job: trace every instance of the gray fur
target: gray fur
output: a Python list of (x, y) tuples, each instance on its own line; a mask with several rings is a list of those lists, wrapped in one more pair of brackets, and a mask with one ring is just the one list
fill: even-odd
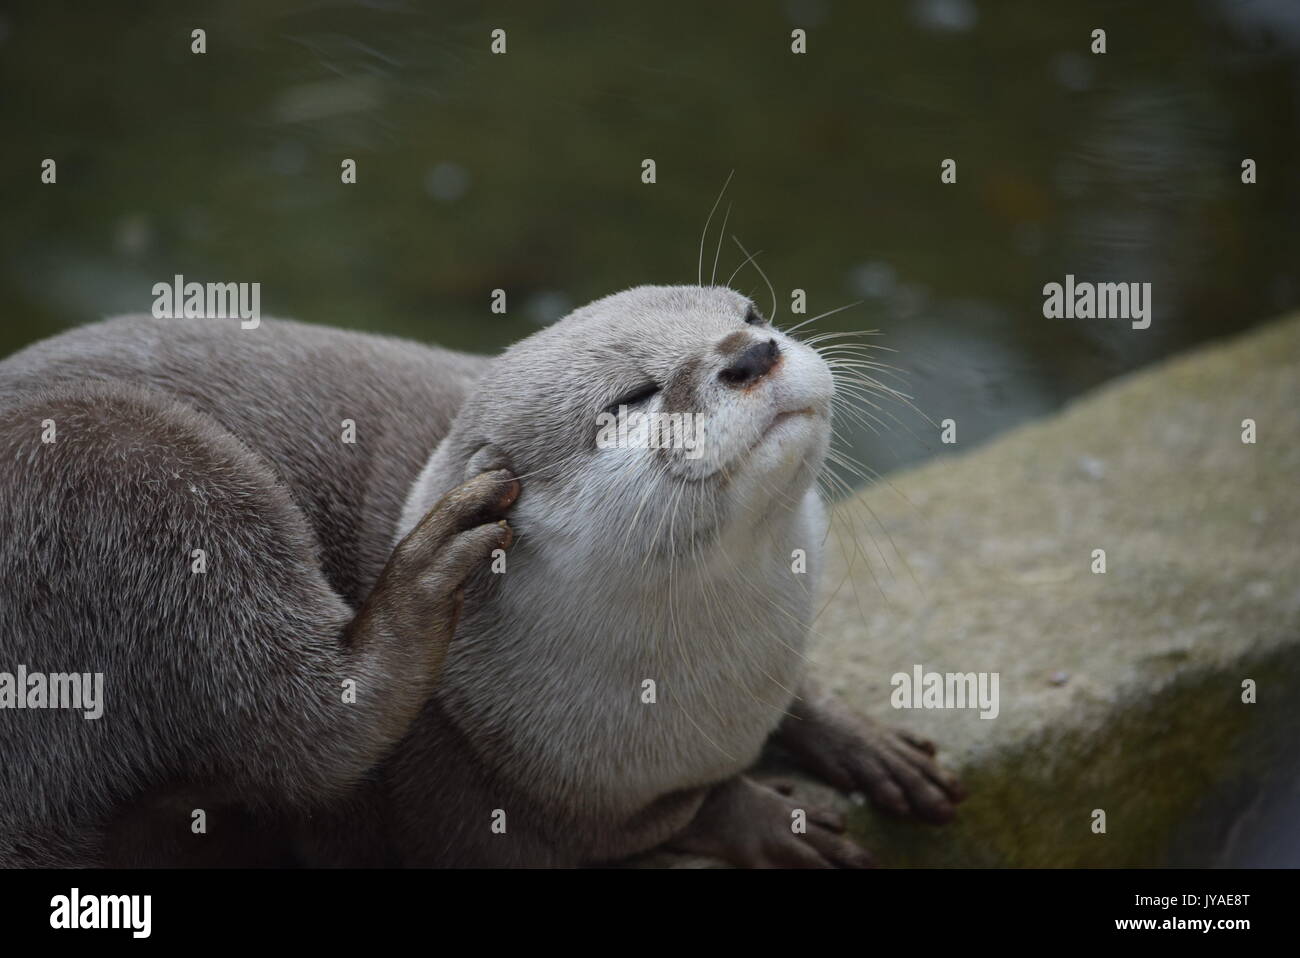
[[(190, 789), (213, 817), (231, 802), (272, 813), (326, 802), (371, 769), (401, 733), (425, 696), (397, 657), (347, 646), (342, 636), (391, 552), (393, 528), (407, 490), (484, 361), (390, 340), (271, 320), (252, 332), (218, 322), (128, 317), (78, 329), (34, 345), (0, 364), (0, 669), (105, 672), (106, 714), (93, 722), (67, 710), (0, 710), (0, 751), (5, 755), (0, 816), (0, 861), (12, 864), (73, 864), (100, 861), (105, 828), (123, 804), (166, 789)], [(359, 682), (358, 706), (340, 705), (342, 679)], [(339, 442), (343, 418), (356, 419), (359, 443)], [(190, 552), (207, 549), (208, 573), (191, 574)], [(41, 422), (55, 420), (58, 441), (41, 444)]]
[[(64, 711), (0, 711), (0, 743), (9, 773), (0, 779), (0, 864), (206, 861), (187, 830), (192, 807), (223, 809), (206, 840), (232, 850), (222, 863), (573, 865), (614, 860), (684, 835), (716, 785), (763, 809), (781, 801), (734, 784), (796, 701), (825, 519), (812, 485), (829, 443), (830, 373), (812, 351), (770, 329), (746, 326), (747, 299), (725, 288), (642, 287), (593, 303), (490, 360), (380, 337), (270, 320), (249, 331), (224, 321), (127, 317), (77, 329), (30, 347), (0, 363), (0, 575), (0, 668), (105, 672), (108, 704), (98, 722)], [(448, 599), (411, 604), (437, 549), (420, 536), (479, 535), (460, 561), (463, 571), (502, 536), (483, 511), (490, 485), (432, 506), (477, 473), (506, 466), (519, 476), (523, 490), (509, 515), (518, 539), (502, 577), (476, 566), (439, 684), (418, 621), (447, 636), (456, 618)], [(595, 414), (649, 378), (663, 387), (647, 408), (709, 411), (715, 428), (706, 457), (596, 449)], [(740, 348), (770, 336), (782, 344), (780, 370), (741, 390), (717, 376)], [(355, 706), (338, 703), (341, 680), (355, 677), (366, 692)], [(190, 549), (208, 549), (208, 574), (189, 573)], [(791, 575), (791, 550), (807, 550), (811, 575)], [(638, 698), (647, 677), (662, 690), (654, 706)], [(782, 410), (794, 416), (773, 439), (764, 431)], [(58, 442), (39, 442), (43, 419), (57, 421)], [(340, 442), (341, 420), (356, 421), (356, 445)], [(807, 705), (804, 727), (816, 732), (820, 714)], [(506, 834), (491, 830), (495, 811), (506, 812)], [(433, 599), (455, 584), (443, 573)]]

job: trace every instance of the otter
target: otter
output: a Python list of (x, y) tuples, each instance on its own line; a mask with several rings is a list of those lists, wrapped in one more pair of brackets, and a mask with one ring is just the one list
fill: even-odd
[[(641, 286), (595, 301), (489, 359), (390, 338), (269, 319), (252, 331), (217, 320), (128, 316), (70, 330), (0, 361), (0, 669), (104, 674), (104, 714), (95, 721), (65, 709), (0, 710), (0, 743), (9, 773), (0, 780), (0, 863), (7, 865), (229, 864), (423, 866), (575, 866), (614, 863), (659, 846), (704, 854), (743, 866), (857, 867), (871, 863), (833, 811), (808, 807), (806, 832), (790, 828), (797, 800), (749, 773), (767, 742), (776, 741), (814, 775), (898, 814), (944, 822), (964, 795), (928, 741), (858, 718), (815, 687), (804, 660), (827, 516), (814, 482), (829, 450), (833, 377), (818, 352), (768, 323), (750, 299), (722, 286)], [(635, 412), (700, 415), (705, 439), (696, 450), (598, 443), (596, 420)], [(807, 574), (791, 571), (797, 549), (807, 556)]]

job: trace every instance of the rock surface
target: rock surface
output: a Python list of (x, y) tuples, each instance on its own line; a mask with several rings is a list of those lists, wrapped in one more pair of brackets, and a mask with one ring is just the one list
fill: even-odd
[[(826, 607), (817, 621), (814, 662), (824, 681), (865, 714), (929, 735), (970, 790), (956, 823), (940, 828), (890, 821), (864, 807), (853, 815), (854, 830), (884, 865), (963, 866), (1300, 865), (1300, 465), (1300, 316), (1115, 381), (1050, 418), (1024, 426), (983, 447), (889, 477), (839, 506), (829, 549)], [(995, 719), (981, 719), (976, 710), (894, 710), (890, 677), (920, 664), (927, 672), (998, 672), (1001, 710)], [(1258, 704), (1242, 703), (1246, 679), (1256, 682)], [(1105, 810), (1106, 833), (1093, 833), (1093, 810)], [(1256, 443), (1242, 442), (1245, 419), (1256, 422)], [(1092, 572), (1096, 549), (1105, 550), (1105, 574)]]

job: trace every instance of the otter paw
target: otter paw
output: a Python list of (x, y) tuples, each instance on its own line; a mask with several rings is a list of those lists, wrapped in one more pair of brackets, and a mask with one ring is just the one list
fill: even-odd
[(813, 773), (842, 791), (863, 793), (882, 809), (899, 817), (913, 817), (933, 823), (945, 823), (955, 816), (957, 804), (965, 798), (965, 791), (956, 777), (938, 764), (933, 743), (919, 736), (856, 717), (801, 739), (798, 758)]
[(436, 671), (440, 666), (462, 610), (465, 580), (497, 550), (509, 548), (513, 534), (503, 515), (520, 494), (520, 483), (508, 470), (497, 470), (477, 475), (443, 496), (395, 549), (357, 618), (362, 631), (380, 631), (399, 638), (422, 637), (429, 639), (430, 667)]
[(763, 868), (863, 868), (875, 865), (869, 854), (844, 834), (845, 822), (837, 812), (810, 806), (742, 775), (712, 788), (689, 826), (668, 844), (675, 850), (718, 858), (740, 867)]

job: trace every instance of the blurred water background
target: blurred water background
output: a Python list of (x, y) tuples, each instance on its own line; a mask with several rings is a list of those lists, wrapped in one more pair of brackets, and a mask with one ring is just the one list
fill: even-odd
[[(1296, 230), (1300, 217), (1300, 3), (1284, 0), (1042, 3), (1038, 0), (973, 0), (566, 3), (269, 2), (8, 3), (0, 13), (0, 353), (102, 315), (150, 309), (152, 284), (182, 273), (188, 280), (261, 282), (262, 311), (491, 353), (594, 297), (641, 283), (695, 282), (701, 226), (729, 170), (730, 232), (752, 249), (778, 289), (781, 322), (790, 321), (789, 290), (806, 289), (810, 316), (860, 299), (862, 304), (813, 324), (816, 330), (879, 329), (919, 408), (932, 419), (958, 418), (961, 449), (1113, 377), (1196, 343), (1242, 330), (1300, 303)], [(1041, 287), (1072, 272), (1081, 280), (1152, 282), (1152, 327), (1138, 332), (1121, 320), (1045, 320)], [(879, 473), (950, 449), (922, 417), (900, 406), (883, 435), (840, 423), (857, 455)], [(767, 286), (747, 267), (733, 283), (769, 309)], [(743, 258), (727, 239), (719, 273), (725, 278)], [(42, 158), (58, 159), (58, 185), (40, 184)], [(508, 315), (489, 312), (490, 290), (508, 290)], [(808, 30), (808, 54), (790, 53), (791, 28)], [(958, 183), (940, 184), (940, 160), (957, 159)], [(492, 29), (507, 30), (507, 55), (488, 52)], [(340, 184), (342, 159), (358, 161), (358, 184)], [(1258, 162), (1258, 184), (1241, 184), (1241, 160)], [(194, 27), (207, 30), (207, 54), (189, 52)], [(1090, 53), (1092, 29), (1107, 30), (1107, 54)], [(656, 159), (658, 183), (641, 184), (641, 160)]]

